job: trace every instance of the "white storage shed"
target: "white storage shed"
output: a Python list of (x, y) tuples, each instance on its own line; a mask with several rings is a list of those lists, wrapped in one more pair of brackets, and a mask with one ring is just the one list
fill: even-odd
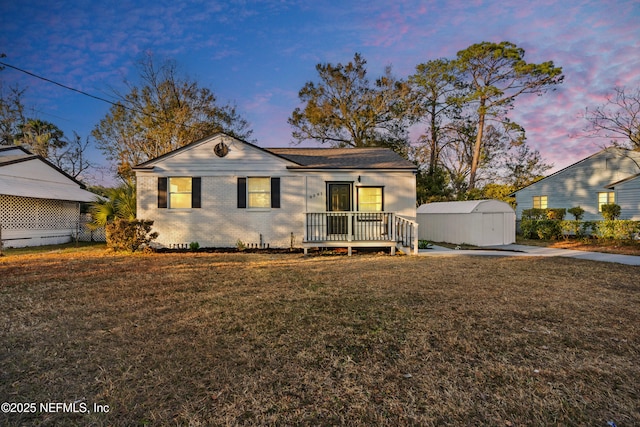
[(456, 244), (468, 244), (478, 246), (488, 246), (510, 244), (515, 242), (516, 226), (516, 218), (514, 210), (508, 203), (497, 200), (473, 200), (471, 201), (449, 202), (440, 202), (421, 205), (417, 210), (417, 221), (419, 225), (418, 234), (420, 240), (426, 240), (434, 242), (444, 242)]

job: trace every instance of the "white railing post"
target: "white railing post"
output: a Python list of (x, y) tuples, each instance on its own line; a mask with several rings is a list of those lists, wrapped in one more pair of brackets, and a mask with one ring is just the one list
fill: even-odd
[(353, 212), (348, 212), (347, 218), (348, 218), (348, 225), (347, 229), (348, 233), (347, 237), (347, 241), (350, 242), (353, 240), (353, 219), (354, 217)]

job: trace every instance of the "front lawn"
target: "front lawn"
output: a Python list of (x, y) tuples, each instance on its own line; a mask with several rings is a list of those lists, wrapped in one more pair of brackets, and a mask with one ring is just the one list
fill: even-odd
[(0, 415), (1, 425), (84, 425), (107, 426), (154, 425), (567, 425), (606, 426), (610, 420), (619, 426), (640, 425), (640, 288), (638, 267), (561, 258), (498, 257), (314, 256), (271, 254), (214, 254), (206, 253), (117, 255), (98, 247), (81, 251), (12, 255), (0, 259), (0, 401), (10, 403)]
[(622, 240), (587, 238), (574, 238), (549, 240), (529, 239), (525, 239), (518, 235), (516, 244), (550, 247), (555, 248), (577, 250), (618, 254), (627, 255), (640, 256), (640, 241), (632, 240)]

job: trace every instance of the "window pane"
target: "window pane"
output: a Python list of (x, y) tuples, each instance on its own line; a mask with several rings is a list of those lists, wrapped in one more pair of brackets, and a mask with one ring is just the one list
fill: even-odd
[(598, 195), (598, 211), (602, 213), (602, 205), (605, 204), (611, 204), (615, 203), (615, 192), (599, 192)]
[(176, 178), (172, 177), (170, 180), (170, 192), (175, 193), (181, 193), (186, 192), (191, 193), (192, 189), (192, 181), (190, 177), (182, 177)]
[(382, 212), (382, 187), (358, 187), (358, 193), (359, 211), (367, 211)]
[(538, 209), (546, 209), (547, 207), (547, 196), (533, 196), (533, 208)]
[(191, 193), (186, 194), (184, 193), (171, 193), (170, 196), (170, 208), (191, 208)]
[(250, 193), (249, 196), (249, 207), (256, 208), (260, 207), (261, 208), (270, 208), (270, 194), (266, 193)]
[(249, 208), (271, 208), (271, 179), (267, 177), (261, 177), (259, 178), (248, 178), (247, 181), (248, 205)]
[(181, 209), (182, 208), (191, 208), (192, 194), (192, 177), (171, 177), (169, 180), (169, 208)]

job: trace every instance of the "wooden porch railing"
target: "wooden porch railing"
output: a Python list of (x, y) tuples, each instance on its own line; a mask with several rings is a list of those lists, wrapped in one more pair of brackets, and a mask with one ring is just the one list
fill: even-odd
[(327, 212), (307, 213), (306, 218), (304, 242), (307, 246), (314, 244), (321, 246), (325, 244), (336, 246), (342, 243), (350, 249), (353, 246), (390, 246), (393, 254), (397, 245), (417, 250), (417, 222), (404, 218), (390, 212), (349, 212)]
[(418, 225), (416, 221), (406, 218), (400, 216), (396, 216), (396, 232), (397, 234), (396, 241), (404, 247), (410, 248), (410, 249), (414, 254), (418, 254)]

